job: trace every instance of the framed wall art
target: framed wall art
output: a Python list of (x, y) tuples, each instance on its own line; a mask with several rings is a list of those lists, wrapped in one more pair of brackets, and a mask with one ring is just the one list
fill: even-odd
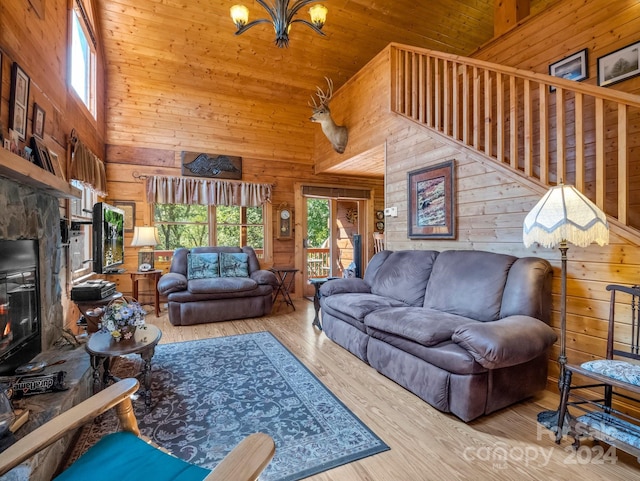
[(454, 161), (451, 160), (440, 164), (408, 172), (408, 237), (412, 239), (456, 239), (455, 201), (455, 182)]
[[(549, 74), (556, 77), (577, 81), (581, 81), (588, 78), (588, 64), (587, 49), (582, 50), (549, 65)], [(555, 87), (550, 85), (550, 90), (551, 92), (555, 91)]]
[(48, 148), (49, 158), (55, 175), (66, 181), (65, 173), (59, 158), (58, 154)]
[(124, 219), (124, 228), (125, 232), (133, 232), (135, 225), (135, 219), (136, 203), (133, 201), (113, 201), (114, 205), (119, 208), (123, 210), (125, 214)]
[(636, 76), (640, 75), (640, 41), (603, 56), (597, 59), (598, 81), (598, 86), (608, 86)]
[(31, 136), (31, 147), (32, 147), (36, 165), (38, 165), (51, 173), (55, 174), (49, 155), (49, 152), (44, 143), (35, 137)]
[(15, 61), (12, 66), (9, 123), (9, 128), (16, 131), (20, 140), (25, 141), (26, 135), (26, 130), (28, 111), (28, 106), (30, 79), (24, 71), (19, 66)]
[(45, 112), (37, 103), (34, 103), (33, 117), (32, 126), (32, 134), (42, 140), (44, 137)]

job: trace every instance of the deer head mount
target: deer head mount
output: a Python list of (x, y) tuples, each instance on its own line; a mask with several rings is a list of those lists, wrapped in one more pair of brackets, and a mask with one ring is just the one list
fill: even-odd
[(310, 120), (321, 124), (322, 131), (331, 143), (335, 151), (339, 153), (344, 153), (348, 139), (348, 132), (346, 127), (337, 125), (332, 118), (328, 104), (332, 97), (333, 93), (333, 83), (331, 79), (325, 77), (328, 87), (326, 94), (320, 87), (317, 87), (316, 93), (319, 103), (317, 103), (315, 97), (311, 96), (313, 103), (308, 105), (314, 110)]

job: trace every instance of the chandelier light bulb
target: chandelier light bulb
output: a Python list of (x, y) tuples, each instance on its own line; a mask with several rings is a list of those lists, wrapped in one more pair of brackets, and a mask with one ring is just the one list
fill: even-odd
[(247, 7), (243, 5), (233, 5), (230, 9), (231, 18), (238, 29), (242, 28), (248, 23), (249, 15), (249, 11)]
[(328, 10), (325, 6), (321, 4), (313, 5), (309, 10), (309, 14), (311, 18), (311, 21), (317, 28), (322, 29), (325, 23)]

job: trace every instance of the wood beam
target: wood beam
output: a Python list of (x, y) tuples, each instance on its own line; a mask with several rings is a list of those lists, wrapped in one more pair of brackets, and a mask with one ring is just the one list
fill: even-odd
[(530, 0), (496, 0), (494, 10), (494, 37), (498, 37), (514, 27), (518, 22), (530, 15)]

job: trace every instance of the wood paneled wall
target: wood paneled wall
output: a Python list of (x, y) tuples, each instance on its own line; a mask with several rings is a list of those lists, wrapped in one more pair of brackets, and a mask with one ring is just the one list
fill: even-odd
[(3, 0), (0, 4), (0, 50), (3, 55), (0, 118), (5, 129), (8, 129), (11, 68), (12, 62), (17, 62), (30, 78), (30, 88), (27, 130), (27, 142), (31, 137), (33, 106), (35, 102), (45, 110), (44, 142), (46, 146), (57, 153), (62, 162), (65, 158), (69, 133), (75, 128), (81, 140), (100, 156), (104, 155), (105, 124), (104, 93), (104, 65), (99, 52), (97, 60), (97, 102), (98, 110), (96, 120), (91, 116), (68, 83), (68, 39), (66, 26), (70, 18), (70, 0), (46, 0), (43, 19), (39, 17), (26, 0)]
[[(151, 206), (146, 202), (145, 183), (137, 176), (156, 175), (181, 176), (180, 152), (166, 150), (107, 145), (107, 155), (108, 201), (134, 201), (136, 205), (136, 225), (150, 225), (152, 221)], [(361, 179), (339, 175), (318, 175), (314, 173), (312, 165), (293, 162), (277, 161), (243, 157), (242, 180), (248, 182), (269, 183), (273, 185), (273, 197), (271, 205), (274, 209), (282, 203), (286, 203), (291, 207), (295, 206), (294, 184), (298, 182), (306, 182), (336, 186), (351, 186), (356, 185), (372, 189), (378, 197), (373, 201), (377, 205), (382, 205), (384, 192), (382, 179)], [(283, 240), (273, 239), (273, 265), (294, 266), (295, 239)], [(131, 270), (137, 267), (137, 251), (133, 248), (127, 248), (125, 256), (125, 269)], [(127, 293), (131, 291), (130, 280), (128, 275), (113, 276), (120, 289)], [(129, 245), (133, 234), (127, 234), (124, 244)], [(298, 224), (297, 218), (300, 214), (294, 211), (294, 225)], [(274, 233), (277, 219), (273, 218)], [(301, 295), (301, 289), (296, 289), (297, 295)]]

